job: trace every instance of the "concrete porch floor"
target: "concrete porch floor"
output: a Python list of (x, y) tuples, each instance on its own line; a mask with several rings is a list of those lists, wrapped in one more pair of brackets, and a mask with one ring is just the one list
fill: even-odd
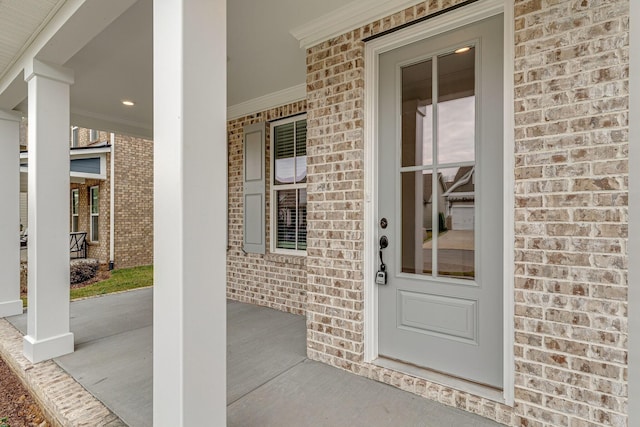
[[(229, 301), (227, 305), (228, 329), (227, 405), (229, 426), (440, 426), (465, 427), (499, 426), (499, 424), (469, 413), (426, 400), (395, 388), (306, 359), (305, 343), (305, 318), (261, 307)], [(152, 426), (152, 288), (79, 301), (71, 303), (71, 330), (75, 334), (76, 351), (72, 354), (55, 359), (56, 363), (128, 425), (132, 427)], [(26, 329), (26, 314), (6, 319), (23, 333)]]

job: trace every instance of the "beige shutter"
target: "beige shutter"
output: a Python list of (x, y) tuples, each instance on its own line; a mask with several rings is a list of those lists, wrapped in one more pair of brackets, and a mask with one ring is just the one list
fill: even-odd
[(266, 235), (265, 228), (265, 122), (245, 126), (243, 130), (244, 134), (244, 225), (243, 248), (245, 252), (265, 254), (265, 239)]

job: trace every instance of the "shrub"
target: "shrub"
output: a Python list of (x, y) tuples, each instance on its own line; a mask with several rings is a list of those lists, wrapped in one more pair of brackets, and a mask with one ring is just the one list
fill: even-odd
[(70, 267), (70, 282), (72, 285), (75, 284), (80, 283), (93, 278), (96, 277), (99, 266), (98, 262), (83, 261), (83, 262), (72, 263)]

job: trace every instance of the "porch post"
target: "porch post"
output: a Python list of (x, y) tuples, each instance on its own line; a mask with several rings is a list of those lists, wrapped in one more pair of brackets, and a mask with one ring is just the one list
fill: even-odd
[(154, 310), (154, 366), (153, 397), (154, 425), (190, 426), (203, 425), (226, 426), (226, 145), (226, 0), (167, 0), (154, 2)]
[(19, 136), (20, 116), (9, 112), (0, 111), (0, 201), (0, 218), (3, 218), (0, 222), (0, 317), (10, 316), (22, 313), (22, 303), (20, 299), (20, 274), (19, 217), (19, 189), (20, 183), (19, 160)]
[(44, 63), (34, 59), (25, 69), (25, 80), (28, 84), (29, 150), (28, 180), (29, 226), (28, 259), (28, 332), (24, 339), (24, 355), (34, 363), (74, 352), (74, 336), (69, 330), (69, 202), (70, 198), (69, 155), (70, 111), (69, 88), (73, 81), (73, 71)]

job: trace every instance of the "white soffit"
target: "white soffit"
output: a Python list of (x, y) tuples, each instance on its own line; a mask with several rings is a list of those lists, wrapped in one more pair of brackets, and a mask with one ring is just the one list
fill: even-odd
[(0, 4), (0, 79), (24, 52), (39, 33), (48, 23), (66, 0), (2, 0)]
[(227, 107), (227, 120), (231, 120), (266, 110), (272, 108), (306, 99), (306, 84), (302, 84), (269, 94), (231, 106)]
[(304, 48), (308, 48), (357, 28), (358, 28), (423, 2), (423, 0), (356, 0), (329, 13), (298, 27), (291, 29), (290, 33), (300, 42), (300, 47)]

